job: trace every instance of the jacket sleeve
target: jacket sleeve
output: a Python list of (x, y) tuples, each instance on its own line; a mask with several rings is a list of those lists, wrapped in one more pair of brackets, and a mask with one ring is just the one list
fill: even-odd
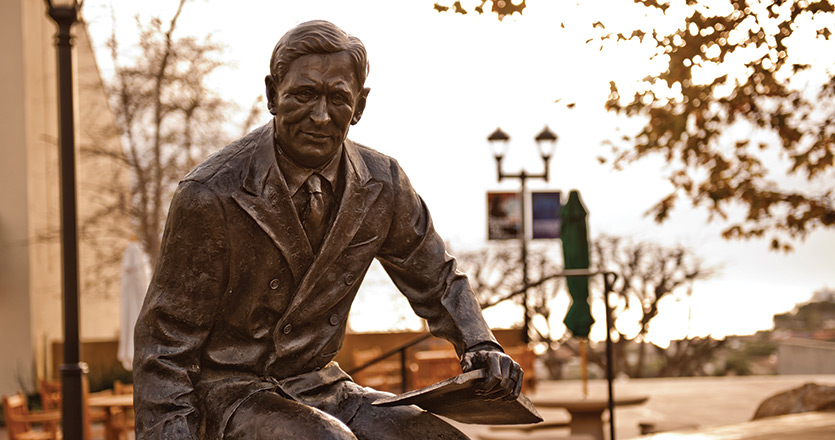
[(226, 288), (228, 276), (228, 246), (223, 209), (216, 195), (201, 182), (188, 181), (181, 183), (173, 198), (169, 212), (156, 269), (135, 327), (135, 353), (134, 368), (136, 425), (137, 439), (201, 439), (199, 410), (194, 391), (194, 385), (200, 373), (200, 352), (214, 322), (221, 297)]
[(416, 314), (427, 320), (430, 331), (433, 335), (446, 339), (452, 343), (459, 357), (468, 349), (482, 343), (499, 346), (486, 323), (466, 275), (457, 270), (457, 261), (446, 252), (445, 244), (434, 229), (429, 212), (424, 202), (416, 193), (396, 161), (392, 160), (391, 171), (395, 194), (392, 223), (378, 258), (397, 287), (407, 298)]

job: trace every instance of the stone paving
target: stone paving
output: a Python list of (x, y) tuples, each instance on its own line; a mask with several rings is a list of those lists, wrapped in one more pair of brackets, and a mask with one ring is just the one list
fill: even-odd
[(641, 437), (642, 440), (781, 440), (787, 439), (808, 440), (830, 440), (835, 439), (835, 412), (808, 412), (804, 413), (776, 416), (738, 424), (698, 429), (655, 434)]
[[(619, 396), (645, 395), (650, 397), (644, 405), (619, 408), (615, 409), (615, 428), (617, 440), (633, 439), (641, 436), (640, 423), (653, 424), (658, 427), (668, 429), (704, 428), (738, 424), (750, 421), (759, 403), (766, 398), (778, 393), (812, 382), (825, 385), (835, 385), (835, 375), (797, 375), (791, 376), (698, 377), (694, 378), (624, 379), (616, 380), (614, 386), (615, 394)], [(568, 396), (582, 396), (580, 381), (544, 381), (530, 397), (549, 395)], [(589, 383), (589, 393), (591, 397), (606, 398), (606, 381), (594, 380)], [(563, 409), (539, 410), (546, 420), (566, 421), (569, 415)], [(475, 440), (479, 433), (490, 432), (488, 427), (456, 424), (466, 433)], [(566, 428), (551, 430), (556, 438), (569, 435)], [(835, 413), (832, 413), (832, 423), (829, 428), (835, 431)], [(792, 436), (793, 440), (807, 440), (802, 437)], [(834, 435), (820, 438), (835, 439)], [(608, 439), (609, 429), (607, 425), (605, 430)], [(764, 440), (768, 437), (751, 437)]]
[[(812, 440), (835, 439), (835, 413), (826, 413), (817, 419), (817, 423), (802, 422), (803, 416), (795, 419), (775, 420), (769, 428), (758, 422), (748, 423), (760, 402), (769, 396), (812, 382), (825, 385), (835, 385), (835, 375), (798, 375), (794, 376), (764, 376), (634, 379), (620, 379), (615, 381), (615, 394), (621, 396), (647, 395), (650, 399), (641, 406), (616, 408), (615, 415), (616, 440), (626, 440), (641, 437), (639, 423), (651, 423), (667, 429), (697, 428), (703, 432), (697, 436), (681, 436), (649, 437), (653, 440), (736, 439), (759, 440), (776, 440), (786, 438), (786, 431), (780, 431), (769, 434), (768, 429), (791, 426), (793, 440)], [(541, 381), (535, 393), (529, 393), (530, 397), (553, 395), (562, 396), (580, 396), (582, 392), (580, 381)], [(606, 383), (602, 380), (593, 380), (589, 384), (590, 397), (606, 398)], [(568, 421), (568, 415), (563, 409), (540, 410), (546, 421)], [(478, 434), (491, 432), (488, 427), (456, 424), (474, 440), (478, 440)], [(565, 427), (538, 433), (540, 439), (545, 432), (553, 433), (553, 438), (568, 437), (568, 431)], [(7, 439), (5, 431), (0, 427), (0, 439)], [(713, 433), (708, 433), (708, 428), (715, 428)], [(725, 437), (715, 433), (725, 432)], [(608, 425), (605, 431), (608, 437)]]

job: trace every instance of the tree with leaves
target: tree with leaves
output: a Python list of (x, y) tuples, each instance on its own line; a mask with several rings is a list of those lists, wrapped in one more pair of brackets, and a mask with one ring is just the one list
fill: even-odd
[[(819, 58), (814, 51), (825, 50), (835, 54), (835, 44), (829, 40), (835, 24), (835, 9), (830, 1), (781, 1), (727, 0), (708, 3), (691, 1), (663, 3), (641, 2), (650, 15), (672, 16), (681, 23), (672, 32), (652, 33), (656, 56), (664, 60), (665, 71), (652, 73), (642, 80), (631, 97), (621, 97), (618, 86), (613, 82), (607, 108), (622, 115), (641, 118), (647, 122), (637, 134), (627, 136), (628, 148), (615, 148), (617, 167), (660, 153), (671, 167), (667, 177), (675, 190), (651, 209), (657, 221), (664, 221), (679, 198), (687, 198), (695, 205), (706, 205), (711, 215), (731, 222), (722, 235), (727, 238), (769, 237), (773, 249), (790, 249), (790, 239), (802, 239), (811, 229), (835, 227), (835, 197), (832, 181), (835, 146), (835, 66), (815, 64), (831, 58)], [(776, 150), (788, 176), (802, 176), (807, 182), (797, 186), (782, 182), (780, 173), (770, 172), (767, 154)], [(734, 208), (742, 208), (742, 215), (734, 215)]]
[[(491, 5), (490, 12), (496, 14), (501, 21), (504, 17), (518, 13), (521, 15), (526, 6), (526, 0), (519, 0), (515, 2), (512, 0), (478, 0), (476, 5), (472, 6), (473, 11), (482, 15), (485, 11), (484, 7), (489, 1)], [(449, 11), (464, 15), (468, 14), (468, 10), (459, 0), (454, 2), (451, 6), (447, 6), (437, 3), (434, 4), (434, 9), (439, 12), (445, 12)]]
[[(835, 28), (835, 7), (831, 0), (719, 0), (703, 2), (692, 0), (633, 0), (644, 19), (628, 23), (603, 18), (587, 25), (598, 34), (586, 43), (610, 47), (627, 41), (649, 47), (645, 77), (637, 82), (612, 79), (606, 109), (642, 124), (642, 128), (611, 141), (613, 165), (618, 169), (652, 156), (660, 156), (668, 163), (666, 178), (674, 189), (648, 211), (659, 222), (667, 220), (680, 198), (707, 209), (711, 219), (728, 222), (722, 234), (725, 239), (769, 238), (773, 250), (789, 250), (813, 230), (835, 228), (835, 170), (835, 42), (830, 38)], [(525, 11), (525, 1), (489, 0), (498, 19)], [(435, 10), (464, 14), (469, 10), (458, 1), (450, 8), (436, 3)], [(485, 12), (485, 0), (470, 10)]]

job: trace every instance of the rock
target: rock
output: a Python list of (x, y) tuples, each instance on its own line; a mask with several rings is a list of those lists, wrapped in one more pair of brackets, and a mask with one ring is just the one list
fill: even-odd
[(781, 415), (807, 412), (812, 411), (835, 411), (835, 386), (828, 386), (811, 383), (806, 383), (800, 387), (771, 396), (766, 399), (760, 404), (755, 413), (753, 420)]

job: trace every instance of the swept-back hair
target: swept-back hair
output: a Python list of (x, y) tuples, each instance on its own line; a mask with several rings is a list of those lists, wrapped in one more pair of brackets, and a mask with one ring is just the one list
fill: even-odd
[(366, 50), (362, 42), (357, 38), (348, 34), (332, 23), (322, 20), (315, 20), (299, 24), (283, 35), (274, 48), (270, 63), (270, 72), (277, 84), (283, 80), (292, 62), (305, 55), (316, 54), (329, 54), (345, 51), (351, 56), (354, 66), (354, 71), (360, 87), (362, 88), (369, 71), (369, 67)]

